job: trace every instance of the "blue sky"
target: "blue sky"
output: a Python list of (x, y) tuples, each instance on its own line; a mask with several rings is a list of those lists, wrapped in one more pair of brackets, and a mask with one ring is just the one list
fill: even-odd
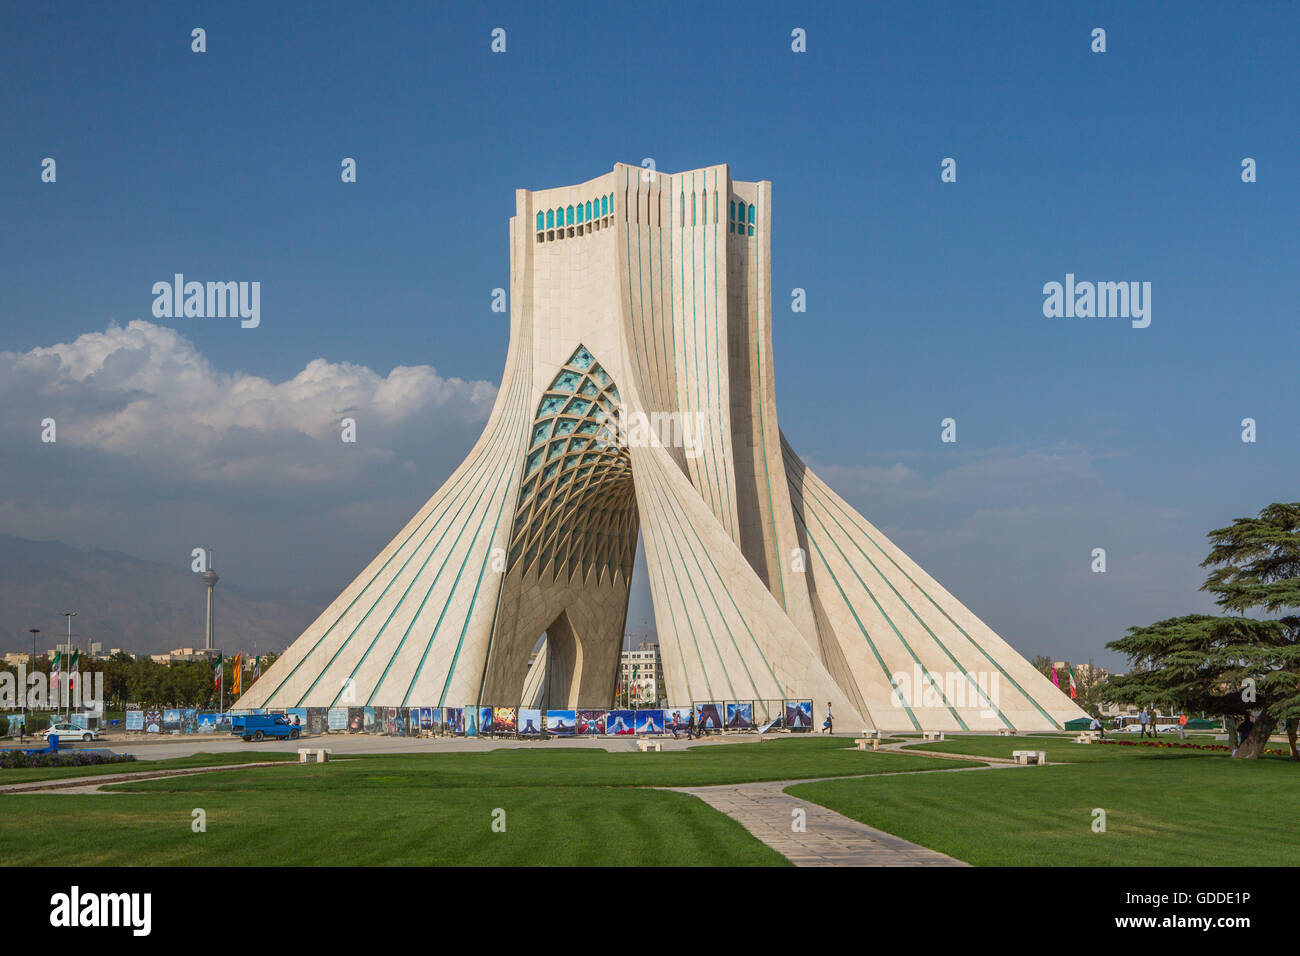
[[(491, 289), (509, 284), (506, 227), (517, 189), (572, 184), (647, 157), (668, 172), (728, 161), (736, 179), (773, 181), (774, 336), (781, 424), (794, 445), (845, 496), (1022, 651), (1118, 664), (1100, 648), (1128, 626), (1208, 606), (1198, 592), (1205, 531), (1297, 493), (1296, 289), (1300, 90), (1295, 4), (745, 4), (7, 4), (0, 33), (0, 209), (0, 352), (23, 356), (150, 315), (152, 283), (173, 275), (262, 282), (262, 327), (249, 331), (223, 320), (158, 320), (193, 346), (180, 363), (284, 384), (317, 360), (386, 377), (396, 366), (433, 366), (442, 403), (394, 416), (382, 454), (329, 480), (328, 463), (314, 462), (310, 495), (273, 451), (281, 439), (265, 433), (266, 461), (240, 475), (238, 430), (216, 443), (220, 459), (190, 455), (189, 429), (163, 385), (148, 413), (178, 426), (132, 434), (154, 454), (147, 476), (131, 470), (141, 451), (129, 441), (69, 448), (79, 464), (32, 461), (30, 413), (115, 405), (123, 393), (79, 395), (7, 365), (13, 399), (0, 441), (13, 468), (0, 486), (0, 530), (168, 559), (212, 539), (252, 584), (333, 591), (344, 584), (435, 489), (473, 440), (483, 412), (469, 385), (499, 382), (508, 328), (488, 307)], [(1045, 319), (1041, 287), (1070, 271), (1082, 279), (1152, 282), (1152, 326), (1137, 330), (1121, 319)], [(958, 443), (939, 443), (939, 421), (957, 418)], [(1107, 547), (1108, 573), (1089, 572), (1092, 548)], [(342, 157), (357, 158), (358, 183), (340, 183)], [(190, 29), (206, 28), (208, 53), (190, 52)], [(507, 54), (489, 52), (493, 27), (507, 29)], [(808, 312), (789, 311), (791, 288), (807, 289)], [(57, 159), (58, 183), (39, 181), (44, 156)], [(1245, 416), (1258, 419), (1258, 443), (1239, 440)], [(957, 183), (940, 183), (942, 158), (957, 159)], [(1258, 183), (1241, 182), (1242, 157), (1258, 161)], [(807, 30), (808, 53), (790, 52), (792, 28)], [(1107, 53), (1090, 52), (1092, 28), (1107, 29)], [(649, 613), (641, 586), (629, 622)], [(184, 345), (152, 341), (146, 356)]]

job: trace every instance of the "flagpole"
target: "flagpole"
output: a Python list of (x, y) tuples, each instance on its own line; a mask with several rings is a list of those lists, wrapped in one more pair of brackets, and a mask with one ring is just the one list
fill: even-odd
[[(69, 652), (71, 652), (71, 618), (79, 613), (74, 611), (72, 612), (63, 612), (67, 622), (67, 637)], [(66, 690), (65, 691), (67, 698), (67, 722), (70, 722), (71, 696), (69, 683), (71, 673), (69, 670), (69, 676), (64, 682)]]

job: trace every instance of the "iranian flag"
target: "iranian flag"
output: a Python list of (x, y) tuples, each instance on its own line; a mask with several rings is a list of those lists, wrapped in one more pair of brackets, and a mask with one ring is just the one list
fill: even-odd
[(214, 688), (220, 695), (223, 682), (223, 663), (221, 653), (216, 654), (213, 681)]
[(1072, 667), (1069, 667), (1069, 695), (1071, 699), (1077, 699), (1077, 686)]
[(260, 656), (256, 656), (254, 666), (252, 672), (252, 676), (251, 683), (256, 683), (256, 682), (260, 676)]
[(73, 691), (74, 687), (79, 681), (80, 673), (79, 654), (79, 650), (74, 649), (69, 670), (68, 681), (68, 691), (70, 695)]
[(61, 651), (56, 651), (51, 665), (50, 676), (50, 688), (53, 696), (57, 699), (61, 678), (61, 666), (62, 658)]

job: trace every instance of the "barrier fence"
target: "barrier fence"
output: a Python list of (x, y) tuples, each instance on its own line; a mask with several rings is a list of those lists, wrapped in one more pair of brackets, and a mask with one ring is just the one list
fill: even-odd
[(686, 705), (651, 708), (550, 709), (487, 705), (464, 707), (392, 707), (358, 706), (327, 708), (313, 707), (225, 712), (161, 708), (125, 711), (125, 728), (127, 732), (197, 734), (231, 732), (239, 717), (248, 714), (283, 714), (309, 734), (376, 734), (392, 736), (440, 736), (533, 738), (583, 736), (633, 736), (684, 735), (693, 727), (700, 734), (805, 732), (813, 730), (812, 700), (693, 701)]

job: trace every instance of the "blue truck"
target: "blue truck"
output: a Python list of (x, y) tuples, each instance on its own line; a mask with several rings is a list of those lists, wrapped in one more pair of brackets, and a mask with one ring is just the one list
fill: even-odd
[(297, 740), (303, 729), (283, 714), (250, 714), (232, 716), (232, 735), (241, 737), (245, 741), (259, 741), (268, 738)]

